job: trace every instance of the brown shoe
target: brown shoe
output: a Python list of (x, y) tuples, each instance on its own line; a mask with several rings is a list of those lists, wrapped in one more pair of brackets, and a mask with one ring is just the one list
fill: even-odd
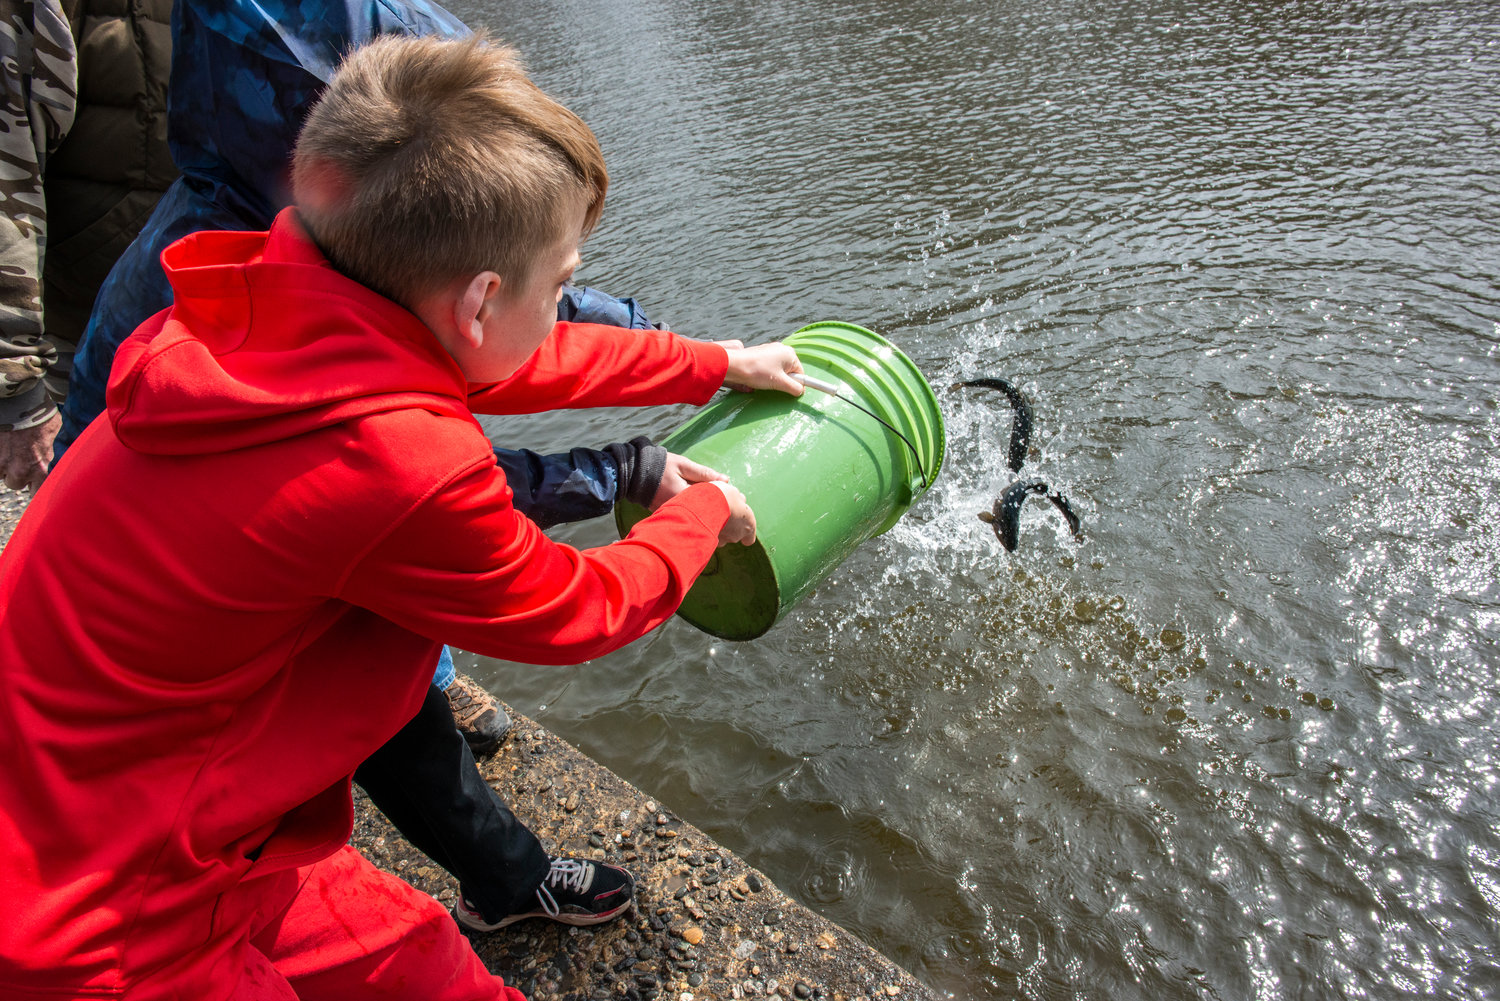
[(466, 676), (458, 675), (453, 683), (445, 690), (457, 729), (461, 732), (476, 758), (488, 756), (499, 749), (511, 727), (511, 719), (491, 695)]

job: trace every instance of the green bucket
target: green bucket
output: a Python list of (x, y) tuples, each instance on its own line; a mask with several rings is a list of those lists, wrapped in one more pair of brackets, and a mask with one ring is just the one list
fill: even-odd
[[(862, 542), (891, 528), (937, 476), (945, 453), (945, 429), (935, 395), (923, 375), (905, 355), (879, 335), (851, 323), (821, 322), (797, 330), (783, 342), (795, 349), (807, 376), (838, 386), (840, 394), (867, 410), (809, 387), (799, 399), (777, 391), (729, 394), (707, 407), (661, 442), (666, 448), (724, 473), (745, 495), (757, 519), (757, 542), (749, 547), (733, 544), (719, 548), (684, 600), (678, 613), (694, 626), (722, 638), (745, 641), (762, 635)], [(620, 503), (615, 518), (622, 536), (649, 513), (638, 505)]]

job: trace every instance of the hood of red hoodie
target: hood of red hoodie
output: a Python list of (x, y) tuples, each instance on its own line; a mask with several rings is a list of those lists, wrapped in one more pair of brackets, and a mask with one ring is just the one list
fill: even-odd
[(107, 414), (120, 441), (135, 451), (156, 454), (200, 454), (266, 444), (381, 411), (414, 407), (473, 420), (467, 406), (465, 377), (428, 328), (413, 313), (335, 271), (307, 235), (292, 209), (285, 209), (266, 233), (204, 231), (175, 242), (162, 253), (162, 264), (174, 291), (174, 306), (144, 323), (118, 350), (106, 392)]

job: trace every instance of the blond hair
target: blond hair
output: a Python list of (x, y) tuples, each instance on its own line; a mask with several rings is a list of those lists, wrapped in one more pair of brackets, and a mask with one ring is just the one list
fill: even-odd
[(463, 40), (385, 36), (353, 51), (337, 71), (302, 127), (293, 157), (293, 195), (307, 230), (331, 262), (348, 276), (405, 305), (455, 280), (491, 269), (518, 288), (527, 278), (536, 255), (570, 235), (582, 215), (585, 236), (599, 220), (608, 183), (601, 149), (588, 125), (530, 81), (515, 51), (477, 35)]

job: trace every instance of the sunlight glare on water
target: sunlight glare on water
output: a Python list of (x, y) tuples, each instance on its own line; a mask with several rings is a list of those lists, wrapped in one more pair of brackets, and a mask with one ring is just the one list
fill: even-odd
[[(465, 660), (490, 687), (747, 857), (783, 887), (955, 998), (1488, 998), (1500, 993), (1500, 840), (1495, 833), (1500, 490), (1496, 389), (1500, 374), (1500, 15), (1482, 3), (932, 4), (503, 3), (479, 0), (453, 9), (519, 47), (544, 86), (573, 105), (598, 132), (613, 175), (605, 223), (584, 250), (583, 281), (639, 300), (685, 334), (767, 341), (818, 319), (848, 320), (884, 333), (926, 372), (948, 420), (949, 452), (938, 484), (887, 534), (864, 544), (766, 637), (733, 645), (674, 622), (617, 654), (567, 670)], [(1025, 471), (1064, 491), (1085, 519), (1081, 541), (1041, 499), (1025, 506), (1019, 552), (1008, 556), (978, 515), (1013, 478), (1003, 463), (1011, 416), (997, 393), (949, 386), (977, 376), (1007, 377), (1033, 400), (1038, 425)], [(488, 425), (497, 442), (551, 450), (668, 433), (688, 410), (554, 414)], [(613, 526), (601, 521), (553, 533), (579, 546), (610, 542)]]

